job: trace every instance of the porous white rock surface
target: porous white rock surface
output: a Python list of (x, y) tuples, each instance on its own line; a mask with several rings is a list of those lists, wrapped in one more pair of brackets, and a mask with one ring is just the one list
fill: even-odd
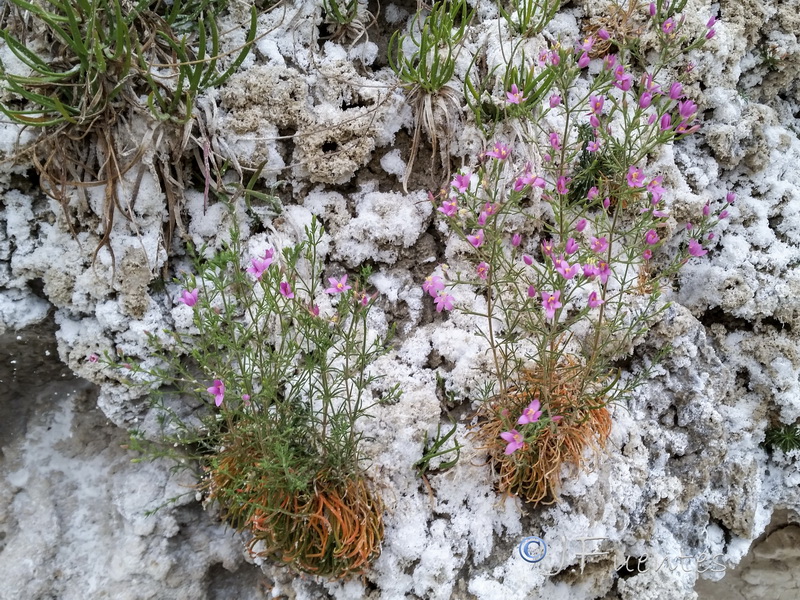
[[(467, 433), (474, 394), (491, 368), (473, 316), (439, 314), (419, 287), (423, 278), (463, 255), (460, 243), (437, 228), (426, 188), (443, 184), (428, 173), (430, 156), (418, 157), (407, 194), (399, 184), (408, 156), (412, 114), (380, 48), (352, 48), (330, 41), (318, 44), (319, 5), (299, 0), (260, 16), (257, 50), (230, 81), (201, 100), (217, 151), (250, 168), (266, 160), (265, 182), (288, 184), (278, 191), (286, 210), (248, 239), (250, 253), (296, 241), (313, 213), (326, 225), (326, 264), (337, 273), (368, 261), (375, 268), (370, 282), (380, 295), (371, 325), (377, 332), (398, 324), (397, 344), (376, 366), (386, 386), (399, 384), (404, 393), (396, 404), (375, 407), (364, 425), (372, 481), (384, 498), (386, 534), (381, 555), (362, 579), (333, 583), (295, 574), (276, 564), (245, 565), (243, 542), (188, 498), (147, 518), (143, 513), (185, 490), (191, 480), (175, 478), (162, 463), (130, 463), (121, 429), (156, 426), (145, 397), (120, 385), (114, 372), (89, 356), (120, 351), (139, 360), (151, 360), (145, 333), (189, 324), (175, 285), (153, 286), (167, 260), (163, 242), (164, 192), (150, 167), (143, 172), (132, 221), (117, 217), (111, 246), (91, 255), (101, 240), (101, 188), (90, 191), (86, 206), (73, 197), (73, 208), (82, 218), (80, 233), (73, 237), (59, 205), (5, 172), (0, 181), (0, 330), (21, 328), (55, 313), (59, 357), (73, 372), (101, 386), (98, 397), (83, 389), (33, 415), (25, 433), (3, 443), (5, 479), (0, 506), (8, 528), (0, 558), (0, 581), (14, 581), (1, 598), (167, 598), (288, 597), (302, 599), (411, 598), (694, 599), (696, 578), (718, 579), (744, 557), (777, 508), (800, 511), (798, 459), (763, 447), (767, 428), (800, 420), (800, 194), (799, 5), (795, 2), (689, 0), (686, 17), (700, 30), (712, 12), (722, 19), (705, 51), (696, 52), (688, 92), (703, 112), (703, 130), (666, 150), (651, 163), (669, 183), (668, 199), (676, 224), (732, 191), (738, 196), (707, 255), (685, 265), (660, 324), (636, 344), (622, 377), (640, 374), (663, 345), (673, 347), (626, 403), (614, 407), (612, 432), (605, 451), (586, 473), (565, 471), (560, 503), (534, 509), (497, 495), (484, 456)], [(221, 247), (231, 218), (220, 204), (209, 203), (201, 190), (188, 190), (184, 212), (187, 237), (197, 246)], [(448, 411), (460, 419), (455, 438), (464, 446), (459, 464), (422, 482), (412, 467)], [(495, 3), (484, 1), (477, 6), (481, 23), (467, 39), (452, 85), (459, 90), (473, 51), (487, 45), (494, 61), (502, 60)], [(538, 39), (576, 39), (584, 19), (604, 13), (601, 4), (586, 1), (570, 4)], [(478, 130), (459, 114), (451, 150), (455, 162), (467, 164), (483, 147)], [(517, 551), (526, 536), (541, 536), (550, 548), (545, 561), (530, 565)], [(388, 4), (386, 31), (405, 26), (415, 6)], [(173, 249), (172, 274), (189, 267), (179, 246)], [(462, 288), (456, 300), (480, 307), (482, 299)], [(755, 585), (769, 585), (764, 569), (748, 572)], [(7, 153), (15, 130), (3, 130), (0, 146)], [(796, 589), (796, 581), (775, 578), (776, 589)], [(243, 220), (245, 237), (260, 226)], [(95, 400), (104, 417), (86, 407)], [(508, 128), (506, 140), (525, 133)]]

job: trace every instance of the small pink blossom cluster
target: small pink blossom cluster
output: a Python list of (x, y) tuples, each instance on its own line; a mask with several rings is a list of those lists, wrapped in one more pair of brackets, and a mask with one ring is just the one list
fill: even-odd
[(251, 259), (251, 265), (247, 268), (247, 272), (254, 276), (255, 279), (260, 281), (263, 275), (269, 268), (273, 262), (274, 256), (274, 249), (267, 249), (262, 257)]
[[(422, 285), (424, 291), (434, 298), (437, 312), (448, 311), (453, 309), (455, 299), (452, 295), (445, 293), (445, 282), (438, 275), (432, 275), (427, 277)], [(488, 274), (488, 265), (482, 262), (479, 266), (479, 276), (481, 276), (480, 270), (482, 264)]]
[[(539, 399), (535, 398), (522, 412), (521, 416), (517, 420), (517, 425), (527, 425), (540, 423), (540, 419), (543, 413)], [(516, 429), (512, 429), (499, 435), (507, 444), (504, 454), (509, 455), (524, 447), (525, 443), (525, 436)], [(562, 416), (553, 416), (549, 420), (556, 423), (561, 420)]]
[(554, 67), (560, 65), (560, 58), (559, 53), (555, 50), (550, 50), (542, 49), (539, 53), (537, 63), (539, 67), (553, 66)]
[(715, 237), (714, 231), (710, 231), (718, 222), (728, 218), (730, 215), (728, 208), (734, 204), (736, 197), (735, 192), (730, 192), (726, 194), (725, 203), (722, 208), (713, 213), (710, 205), (707, 201), (702, 210), (702, 217), (697, 228), (690, 221), (686, 225), (687, 231), (693, 232), (694, 237), (688, 241), (688, 251), (691, 257), (702, 257), (709, 251), (703, 247), (701, 240), (704, 236), (707, 241), (712, 241)]

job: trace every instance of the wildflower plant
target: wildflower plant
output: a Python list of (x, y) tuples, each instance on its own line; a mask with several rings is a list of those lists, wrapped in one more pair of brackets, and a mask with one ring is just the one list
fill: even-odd
[(395, 33), (390, 40), (387, 51), (389, 65), (409, 94), (409, 103), (413, 106), (415, 123), (411, 152), (403, 179), (403, 185), (405, 189), (416, 158), (423, 131), (430, 137), (433, 152), (432, 163), (441, 139), (441, 162), (449, 165), (449, 137), (453, 130), (452, 124), (460, 110), (460, 101), (454, 88), (449, 85), (455, 70), (457, 53), (473, 14), (468, 8), (466, 0), (460, 0), (453, 2), (436, 2), (423, 20), (419, 12), (412, 20), (408, 34)]
[[(178, 302), (191, 309), (193, 327), (185, 331), (171, 331), (151, 336), (152, 345), (165, 367), (154, 369), (128, 362), (127, 379), (167, 386), (171, 393), (192, 396), (202, 404), (199, 421), (189, 422), (155, 396), (163, 417), (164, 441), (194, 450), (204, 469), (200, 487), (208, 501), (218, 504), (222, 517), (235, 529), (249, 532), (251, 553), (283, 561), (298, 569), (327, 577), (340, 577), (364, 570), (378, 554), (383, 533), (382, 500), (370, 489), (365, 475), (359, 424), (374, 403), (371, 388), (377, 377), (368, 370), (371, 362), (386, 349), (386, 340), (369, 334), (366, 320), (376, 296), (366, 293), (366, 270), (353, 282), (346, 274), (323, 277), (321, 258), (322, 226), (313, 219), (302, 242), (281, 251), (271, 247), (252, 257), (244, 257), (237, 227), (232, 228), (230, 243), (210, 259), (203, 248), (195, 259), (196, 274), (183, 278)], [(391, 400), (398, 392), (391, 389), (381, 400)]]
[[(496, 139), (478, 159), (474, 172), (461, 172), (441, 194), (438, 209), (449, 229), (461, 242), (469, 266), (430, 276), (423, 285), (439, 312), (460, 309), (478, 318), (480, 334), (486, 342), (495, 380), (481, 392), (477, 437), (487, 450), (499, 478), (499, 489), (535, 503), (557, 498), (561, 464), (583, 465), (585, 448), (601, 449), (612, 425), (608, 406), (625, 398), (646, 375), (623, 381), (616, 362), (629, 354), (636, 339), (645, 334), (666, 306), (661, 294), (685, 261), (703, 256), (717, 222), (729, 211), (708, 205), (675, 236), (662, 176), (647, 166), (648, 158), (661, 147), (698, 130), (697, 106), (683, 95), (681, 82), (662, 79), (665, 68), (686, 50), (702, 46), (709, 34), (690, 41), (682, 34), (683, 20), (658, 2), (650, 26), (661, 32), (659, 59), (647, 73), (633, 73), (625, 40), (618, 41), (619, 55), (606, 55), (596, 76), (586, 75), (594, 40), (592, 35), (570, 47), (562, 44), (541, 51), (539, 81), (548, 82), (549, 90), (537, 90), (538, 102), (529, 115), (538, 137), (519, 140), (524, 148)], [(485, 298), (485, 310), (458, 306), (451, 290), (464, 285)], [(504, 100), (515, 107), (525, 99), (519, 85), (511, 85)], [(531, 162), (514, 161), (516, 152), (535, 159)]]
[(561, 4), (561, 0), (511, 0), (508, 10), (498, 3), (498, 10), (508, 24), (510, 29), (520, 36), (529, 37), (540, 33), (556, 14)]
[[(104, 246), (111, 250), (109, 239), (116, 213), (132, 218), (132, 202), (123, 200), (118, 186), (126, 173), (148, 149), (142, 146), (134, 153), (119, 150), (126, 144), (118, 139), (132, 113), (147, 114), (158, 122), (182, 127), (191, 121), (195, 98), (201, 91), (222, 84), (244, 61), (255, 38), (257, 12), (253, 7), (246, 41), (223, 71), (218, 68), (221, 38), (215, 20), (220, 1), (176, 0), (170, 3), (137, 2), (129, 4), (106, 0), (73, 0), (43, 3), (11, 0), (4, 8), (0, 29), (0, 38), (15, 61), (0, 64), (0, 84), (9, 92), (0, 105), (0, 111), (13, 122), (23, 126), (39, 128), (43, 132), (31, 151), (32, 159), (41, 176), (45, 192), (61, 203), (71, 230), (76, 233), (69, 209), (71, 190), (82, 194), (84, 186), (105, 185), (106, 191), (102, 215), (102, 237), (94, 256)], [(181, 176), (165, 174), (165, 180), (183, 180)], [(49, 47), (42, 49), (39, 37), (48, 40)], [(185, 138), (182, 132), (174, 134), (179, 139)], [(125, 162), (123, 155), (133, 155)]]

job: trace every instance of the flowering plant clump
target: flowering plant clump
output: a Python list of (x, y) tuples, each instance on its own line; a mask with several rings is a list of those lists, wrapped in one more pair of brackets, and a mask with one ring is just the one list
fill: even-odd
[(196, 258), (196, 275), (185, 277), (177, 300), (191, 309), (194, 329), (151, 338), (168, 369), (150, 369), (128, 364), (128, 375), (168, 386), (202, 401), (201, 422), (193, 427), (162, 404), (165, 441), (199, 449), (204, 475), (200, 486), (209, 502), (217, 502), (223, 517), (236, 529), (249, 532), (251, 553), (283, 560), (304, 571), (334, 578), (361, 571), (378, 555), (383, 534), (382, 503), (366, 483), (357, 424), (373, 403), (370, 387), (377, 377), (369, 373), (369, 364), (385, 350), (385, 341), (367, 334), (367, 317), (375, 298), (364, 290), (368, 270), (351, 283), (346, 273), (327, 277), (330, 286), (325, 289), (318, 248), (324, 233), (320, 225), (313, 219), (303, 242), (280, 251), (272, 247), (252, 257), (243, 256), (237, 228), (232, 229), (230, 244), (214, 258)]
[[(459, 309), (452, 288), (466, 285), (485, 298), (485, 310), (463, 309), (483, 320), (480, 332), (487, 342), (495, 377), (480, 399), (478, 438), (488, 450), (500, 480), (500, 489), (534, 502), (556, 498), (561, 462), (581, 466), (585, 447), (601, 448), (610, 430), (609, 404), (622, 399), (641, 379), (623, 383), (613, 363), (630, 353), (635, 339), (645, 333), (665, 307), (661, 291), (687, 260), (704, 255), (716, 221), (727, 216), (725, 209), (712, 216), (710, 205), (682, 230), (683, 242), (667, 244), (675, 227), (666, 200), (663, 176), (647, 164), (658, 148), (698, 130), (697, 106), (683, 94), (682, 83), (664, 78), (662, 72), (688, 49), (700, 47), (710, 35), (691, 40), (683, 33), (684, 21), (660, 1), (653, 5), (651, 22), (661, 46), (658, 62), (646, 73), (633, 72), (624, 40), (614, 41), (619, 53), (604, 55), (595, 76), (586, 75), (594, 40), (591, 35), (571, 48), (563, 44), (541, 50), (538, 101), (529, 118), (538, 130), (538, 140), (525, 140), (515, 148), (509, 139), (493, 139), (472, 170), (461, 172), (439, 198), (438, 209), (451, 232), (463, 241), (462, 254), (473, 266), (443, 270), (445, 277), (431, 274), (422, 288), (433, 297), (438, 312)], [(516, 107), (523, 98), (517, 85), (506, 91), (505, 101)], [(610, 36), (605, 30), (596, 35), (605, 40)]]

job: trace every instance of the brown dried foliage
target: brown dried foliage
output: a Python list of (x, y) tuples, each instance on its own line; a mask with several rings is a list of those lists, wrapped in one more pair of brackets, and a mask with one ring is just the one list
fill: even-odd
[[(489, 462), (498, 477), (498, 487), (501, 492), (521, 497), (526, 502), (547, 504), (557, 502), (562, 464), (571, 465), (573, 472), (586, 467), (585, 449), (592, 449), (596, 455), (602, 450), (611, 428), (611, 418), (602, 398), (587, 397), (581, 375), (583, 371), (574, 360), (568, 359), (556, 367), (547, 378), (541, 369), (524, 373), (521, 384), (509, 393), (484, 406), (479, 412), (479, 428), (474, 434), (489, 455)], [(535, 398), (539, 398), (545, 415), (562, 417), (560, 421), (551, 423), (542, 429), (533, 444), (527, 444), (510, 455), (504, 454), (506, 444), (499, 435), (508, 429), (509, 417), (503, 418), (502, 414), (519, 415)]]
[[(616, 51), (613, 40), (623, 41), (641, 36), (643, 29), (643, 25), (637, 17), (640, 7), (643, 3), (639, 0), (628, 0), (619, 4), (614, 3), (609, 5), (607, 14), (594, 18), (586, 28), (586, 35), (595, 35), (595, 41), (589, 55), (593, 58), (600, 58)], [(601, 29), (605, 29), (610, 33), (611, 40), (603, 40), (596, 38), (596, 32)]]
[[(223, 518), (234, 528), (252, 534), (248, 547), (252, 555), (280, 560), (302, 571), (328, 578), (342, 578), (363, 572), (379, 554), (384, 533), (382, 500), (369, 489), (363, 476), (359, 473), (344, 476), (324, 470), (311, 474), (308, 485), (292, 485), (291, 481), (278, 476), (279, 469), (264, 467), (268, 458), (259, 452), (260, 443), (240, 445), (248, 436), (235, 435), (233, 446), (226, 446), (215, 461), (204, 486), (209, 493), (209, 498), (219, 504)], [(304, 475), (297, 471), (299, 481)]]

